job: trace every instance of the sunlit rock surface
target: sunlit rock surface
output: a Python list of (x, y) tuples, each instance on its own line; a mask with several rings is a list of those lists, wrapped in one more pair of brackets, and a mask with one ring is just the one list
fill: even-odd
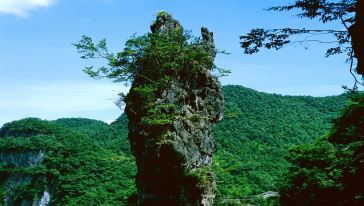
[[(212, 158), (215, 148), (215, 142), (213, 136), (213, 130), (217, 122), (222, 119), (223, 105), (223, 96), (220, 83), (217, 78), (210, 73), (211, 68), (204, 68), (197, 73), (191, 74), (186, 73), (173, 78), (170, 85), (160, 93), (154, 105), (175, 105), (174, 111), (178, 114), (169, 127), (164, 128), (154, 131), (144, 125), (141, 121), (143, 113), (143, 108), (147, 107), (147, 103), (141, 102), (127, 103), (125, 111), (129, 119), (129, 138), (133, 152), (136, 158), (138, 171), (136, 179), (137, 183), (139, 205), (201, 205), (208, 206), (213, 205), (216, 187), (215, 176), (211, 170)], [(168, 14), (159, 15), (151, 27), (152, 32), (158, 34), (164, 34), (171, 30), (183, 27)], [(212, 33), (205, 28), (201, 29), (205, 49), (210, 53), (210, 57), (214, 60), (216, 53)], [(134, 94), (133, 89), (141, 84), (136, 78), (128, 95), (131, 100)]]

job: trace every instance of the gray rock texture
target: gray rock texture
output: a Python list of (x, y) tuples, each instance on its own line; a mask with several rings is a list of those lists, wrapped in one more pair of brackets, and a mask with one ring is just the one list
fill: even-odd
[[(137, 166), (137, 174), (136, 178), (138, 193), (138, 205), (169, 205), (178, 206), (201, 205), (208, 206), (213, 205), (216, 187), (215, 176), (211, 170), (212, 158), (215, 148), (215, 144), (213, 136), (213, 130), (217, 122), (222, 119), (223, 105), (223, 96), (220, 83), (217, 78), (210, 73), (211, 68), (202, 68), (201, 71), (193, 73), (183, 72), (173, 78), (167, 87), (160, 91), (153, 105), (159, 113), (173, 114), (172, 122), (164, 127), (152, 128), (143, 124), (142, 119), (146, 114), (144, 110), (148, 107), (147, 102), (127, 102), (125, 111), (129, 119), (129, 138), (133, 152), (136, 158)], [(164, 34), (171, 30), (183, 27), (168, 14), (158, 15), (158, 17), (151, 27), (152, 33)], [(206, 28), (202, 28), (203, 48), (209, 52), (212, 62), (216, 55), (213, 36)], [(132, 99), (135, 94), (133, 89), (141, 85), (137, 77), (132, 86), (127, 98)], [(169, 109), (160, 105), (175, 105)]]
[[(45, 152), (40, 150), (28, 150), (26, 151), (5, 151), (7, 152), (1, 151), (0, 154), (0, 163), (4, 163), (8, 165), (11, 165), (15, 167), (21, 167), (26, 168), (38, 166), (43, 161), (45, 156)], [(4, 204), (9, 206), (16, 205), (14, 201), (14, 195), (21, 186), (28, 185), (32, 182), (33, 178), (25, 174), (17, 173), (19, 174), (11, 174), (5, 181), (3, 186), (6, 190), (6, 200), (0, 200), (0, 206), (2, 201)], [(21, 206), (45, 206), (49, 205), (50, 199), (48, 191), (45, 191), (42, 197), (38, 197), (36, 193), (32, 199), (26, 199), (18, 200)], [(43, 196), (46, 195), (46, 197)]]
[(35, 151), (14, 151), (4, 152), (0, 152), (0, 162), (3, 163), (10, 164), (15, 166), (30, 167), (36, 166), (40, 164), (44, 158), (45, 154), (43, 151), (37, 150)]

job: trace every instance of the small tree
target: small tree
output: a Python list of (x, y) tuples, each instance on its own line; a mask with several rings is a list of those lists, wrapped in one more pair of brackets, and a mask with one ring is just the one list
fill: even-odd
[[(95, 69), (93, 66), (85, 67), (83, 71), (91, 77), (96, 79), (105, 78), (111, 79), (115, 82), (123, 82), (127, 85), (132, 84), (137, 76), (144, 79), (149, 87), (139, 88), (141, 95), (152, 97), (152, 93), (156, 93), (165, 87), (178, 73), (185, 72), (198, 72), (205, 68), (211, 68), (218, 77), (225, 76), (231, 72), (229, 70), (217, 67), (214, 63), (212, 56), (215, 57), (216, 53), (221, 53), (225, 54), (227, 52), (217, 50), (209, 51), (208, 37), (201, 38), (192, 36), (189, 31), (185, 31), (182, 27), (166, 34), (150, 33), (140, 36), (133, 36), (125, 42), (125, 46), (123, 50), (115, 54), (109, 51), (107, 47), (106, 39), (102, 39), (98, 43), (94, 43), (91, 37), (84, 35), (78, 43), (73, 44), (81, 55), (81, 59), (103, 59), (107, 61), (107, 65)], [(120, 107), (124, 102), (126, 96), (120, 92), (121, 100), (115, 103)], [(164, 12), (159, 12), (156, 17), (167, 14)], [(153, 24), (151, 28), (153, 31), (153, 25), (158, 26)]]

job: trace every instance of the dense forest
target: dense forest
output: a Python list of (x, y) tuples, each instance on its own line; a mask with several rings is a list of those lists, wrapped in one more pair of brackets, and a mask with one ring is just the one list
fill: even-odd
[(286, 177), (287, 182), (281, 189), (281, 201), (283, 205), (343, 205), (358, 206), (364, 204), (364, 193), (362, 185), (363, 181), (364, 164), (363, 118), (364, 110), (363, 93), (356, 93), (351, 98), (351, 102), (343, 111), (341, 116), (335, 121), (334, 125), (329, 134), (324, 137), (320, 138), (312, 143), (300, 145), (290, 149), (289, 154), (286, 159), (292, 164)]
[[(134, 182), (135, 168), (132, 156), (123, 152), (123, 143), (116, 149), (107, 147), (119, 137), (112, 133), (108, 125), (100, 121), (84, 119), (63, 119), (51, 122), (33, 118), (28, 118), (4, 125), (0, 132), (2, 137), (0, 140), (2, 161), (9, 163), (1, 165), (2, 197), (11, 195), (14, 200), (13, 205), (20, 205), (24, 199), (31, 202), (35, 194), (40, 194), (47, 190), (51, 193), (52, 205), (117, 205), (124, 202), (134, 192)], [(40, 165), (25, 166), (22, 162), (22, 156), (28, 156), (38, 151), (45, 153), (45, 158)], [(16, 157), (11, 160), (11, 156)]]
[[(40, 196), (45, 189), (50, 192), (52, 205), (125, 205), (133, 202), (135, 190), (134, 176), (136, 171), (134, 159), (131, 153), (128, 138), (127, 120), (126, 115), (122, 115), (110, 125), (100, 121), (78, 118), (68, 118), (51, 121), (46, 121), (34, 118), (29, 118), (5, 124), (0, 131), (0, 157), (2, 161), (0, 168), (1, 184), (0, 193), (1, 199), (11, 195), (15, 201), (27, 199), (31, 200), (36, 193)], [(339, 117), (340, 111), (349, 102), (346, 95), (328, 97), (286, 96), (259, 92), (240, 86), (224, 86), (223, 90), (225, 98), (224, 118), (218, 125), (215, 131), (215, 135), (217, 146), (213, 167), (217, 177), (217, 205), (237, 205), (245, 203), (278, 204), (277, 197), (269, 200), (261, 200), (259, 194), (269, 191), (278, 191), (284, 188), (288, 191), (289, 187), (288, 175), (294, 175), (293, 171), (298, 171), (297, 167), (292, 167), (297, 161), (297, 155), (286, 159), (288, 148), (295, 154), (299, 153), (293, 146), (316, 141), (329, 134), (333, 120)], [(5, 156), (28, 152), (42, 151), (45, 155), (44, 159), (39, 165), (28, 167), (20, 162), (12, 162)]]

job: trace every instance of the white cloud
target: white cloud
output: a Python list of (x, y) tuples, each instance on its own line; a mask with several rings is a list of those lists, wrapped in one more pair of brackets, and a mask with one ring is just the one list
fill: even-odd
[(35, 10), (41, 8), (48, 7), (54, 4), (56, 0), (0, 0), (0, 13), (4, 13), (17, 15), (18, 16), (25, 17), (29, 15), (30, 11)]

